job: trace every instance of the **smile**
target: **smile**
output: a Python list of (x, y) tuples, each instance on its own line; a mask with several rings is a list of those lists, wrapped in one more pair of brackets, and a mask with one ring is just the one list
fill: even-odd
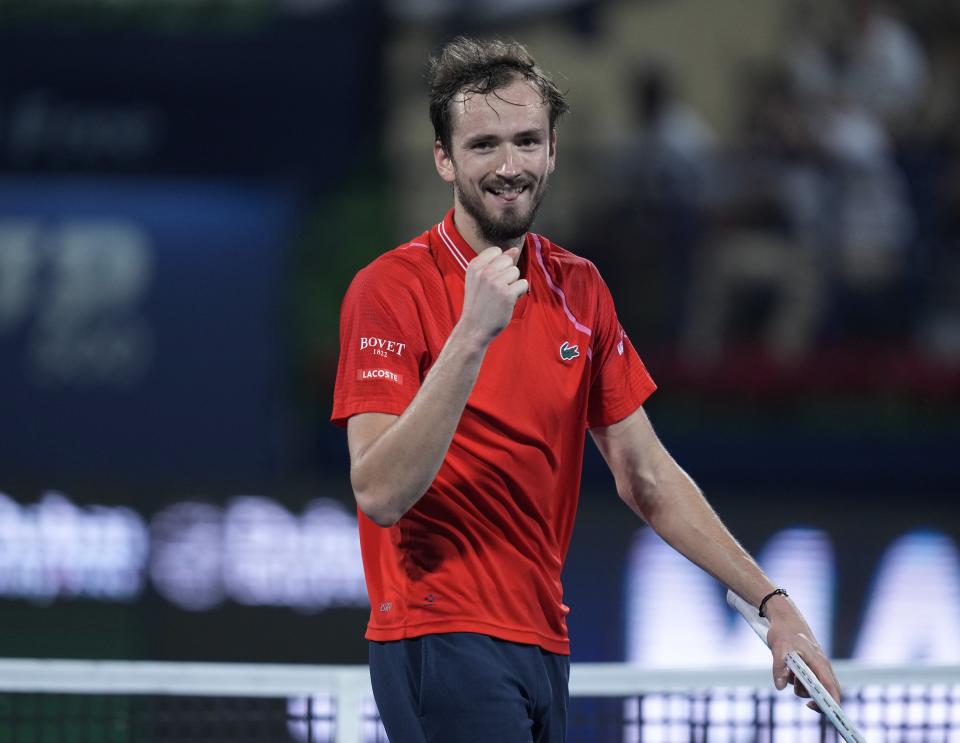
[(490, 193), (505, 201), (510, 202), (514, 201), (529, 188), (525, 184), (524, 186), (514, 187), (492, 188), (485, 189)]

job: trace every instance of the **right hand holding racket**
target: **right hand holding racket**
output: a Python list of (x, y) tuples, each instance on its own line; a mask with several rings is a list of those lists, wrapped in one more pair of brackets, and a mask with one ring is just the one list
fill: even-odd
[[(782, 596), (776, 596), (765, 606), (765, 614), (770, 622), (767, 640), (773, 656), (773, 677), (776, 688), (781, 690), (791, 683), (794, 687), (794, 692), (798, 697), (809, 698), (810, 694), (786, 664), (786, 654), (791, 651), (797, 652), (803, 659), (835, 700), (840, 701), (841, 694), (840, 685), (829, 660), (817, 642), (812, 632), (797, 608), (789, 598)], [(820, 711), (815, 702), (811, 701), (806, 705), (812, 709)]]
[[(865, 743), (865, 738), (839, 705), (839, 686), (830, 664), (816, 642), (811, 631), (792, 602), (786, 602), (770, 612), (770, 616), (760, 617), (758, 609), (749, 604), (732, 590), (727, 590), (727, 603), (739, 612), (763, 641), (774, 651), (774, 680), (778, 688), (782, 688), (793, 677), (796, 693), (803, 697), (810, 696), (817, 702), (813, 709), (819, 709), (847, 743)], [(772, 638), (774, 621), (777, 625), (776, 635)], [(805, 650), (808, 654), (810, 663), (801, 655)], [(798, 686), (798, 682), (808, 690), (802, 693)], [(788, 672), (784, 674), (780, 664), (787, 666)]]

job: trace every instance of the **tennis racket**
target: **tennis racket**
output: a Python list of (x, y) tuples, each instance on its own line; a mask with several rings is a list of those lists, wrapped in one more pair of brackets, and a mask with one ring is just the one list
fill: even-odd
[[(805, 688), (827, 718), (847, 743), (866, 743), (865, 739), (801, 657), (794, 650), (786, 655), (786, 665)], [(741, 614), (762, 640), (766, 643), (769, 626), (769, 621), (759, 616), (758, 610), (731, 590), (727, 591), (727, 603)]]

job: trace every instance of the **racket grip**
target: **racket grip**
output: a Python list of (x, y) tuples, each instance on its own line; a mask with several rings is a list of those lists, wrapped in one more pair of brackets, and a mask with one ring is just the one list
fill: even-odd
[(769, 629), (769, 623), (766, 619), (759, 616), (758, 609), (754, 607), (733, 591), (728, 589), (726, 598), (728, 605), (739, 612), (765, 644), (767, 644), (767, 637)]

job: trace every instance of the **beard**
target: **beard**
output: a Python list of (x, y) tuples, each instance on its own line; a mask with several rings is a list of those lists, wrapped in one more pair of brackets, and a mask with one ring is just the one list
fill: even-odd
[(453, 184), (459, 201), (468, 215), (476, 222), (481, 238), (490, 245), (503, 246), (525, 235), (533, 224), (538, 209), (547, 190), (547, 181), (546, 177), (537, 184), (537, 190), (533, 192), (533, 184), (529, 181), (524, 181), (531, 195), (529, 208), (525, 211), (519, 206), (507, 206), (499, 216), (491, 213), (482, 202), (483, 197), (472, 190), (465, 188), (458, 176)]

